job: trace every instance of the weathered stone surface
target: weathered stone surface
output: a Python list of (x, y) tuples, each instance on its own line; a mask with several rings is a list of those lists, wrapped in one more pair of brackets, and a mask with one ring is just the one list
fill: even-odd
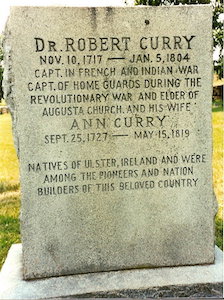
[(134, 298), (146, 298), (189, 297), (195, 299), (203, 297), (203, 299), (209, 297), (218, 298), (222, 298), (222, 283), (223, 279), (222, 264), (223, 253), (220, 249), (216, 247), (215, 264), (200, 266), (195, 266), (173, 267), (150, 269), (142, 269), (118, 271), (105, 272), (90, 274), (74, 275), (28, 281), (23, 280), (22, 275), (22, 254), (21, 243), (13, 246), (10, 250), (6, 261), (0, 274), (0, 299), (63, 299), (68, 297), (68, 299), (93, 297), (102, 298), (125, 298), (129, 297)]
[(204, 264), (214, 262), (214, 218), (216, 207), (212, 190), (211, 102), (212, 90), (212, 69), (211, 6), (184, 6), (177, 7), (99, 8), (32, 8), (17, 7), (12, 9), (5, 44), (10, 57), (10, 77), (13, 82), (13, 90), (9, 92), (11, 107), (14, 107), (15, 133), (19, 151), (22, 192), (22, 230), (24, 277), (28, 279), (71, 274), (135, 268)]

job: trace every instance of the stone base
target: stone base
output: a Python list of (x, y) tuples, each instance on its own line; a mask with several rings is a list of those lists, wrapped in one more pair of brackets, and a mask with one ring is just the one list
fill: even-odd
[(215, 264), (195, 266), (173, 267), (150, 269), (141, 269), (109, 272), (93, 273), (79, 275), (65, 276), (28, 281), (22, 280), (22, 265), (21, 260), (22, 252), (22, 248), (21, 244), (16, 244), (11, 247), (5, 263), (0, 274), (0, 299), (31, 299), (66, 298), (99, 297), (97, 298), (116, 297), (120, 298), (127, 297), (139, 298), (184, 297), (205, 297), (222, 298), (222, 266), (222, 251), (216, 247), (216, 257)]

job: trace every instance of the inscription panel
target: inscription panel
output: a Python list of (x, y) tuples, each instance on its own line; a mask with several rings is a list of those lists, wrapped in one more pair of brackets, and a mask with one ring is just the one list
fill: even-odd
[(15, 76), (16, 130), (18, 134), (23, 197), (22, 202), (22, 224), (24, 271), (25, 278), (31, 278), (131, 268), (171, 266), (208, 263), (214, 260), (214, 242), (213, 231), (214, 203), (212, 193), (211, 152), (211, 70), (212, 66), (211, 21), (211, 8), (206, 6), (187, 7), (139, 8), (13, 8), (9, 25), (11, 33), (8, 43), (12, 46), (12, 66)]

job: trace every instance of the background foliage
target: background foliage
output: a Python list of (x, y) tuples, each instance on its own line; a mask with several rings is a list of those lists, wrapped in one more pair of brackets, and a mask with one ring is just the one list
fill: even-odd
[(218, 59), (214, 61), (214, 71), (218, 74), (219, 78), (223, 78), (223, 41), (224, 35), (223, 20), (220, 20), (221, 14), (224, 14), (224, 8), (223, 3), (219, 2), (215, 2), (217, 3), (213, 6), (213, 44), (214, 48), (218, 47), (220, 50)]
[(1, 64), (1, 63), (3, 59), (3, 52), (1, 46), (0, 49), (0, 103), (3, 96), (2, 82), (3, 76), (3, 68)]
[[(213, 2), (212, 1), (213, 9), (213, 41), (214, 51), (218, 46), (219, 52), (219, 56), (217, 60), (214, 60), (214, 70), (220, 78), (223, 78), (223, 40), (224, 36), (223, 31), (224, 33), (223, 26), (223, 20), (221, 20), (221, 16), (224, 12), (224, 8), (223, 4), (221, 0)], [(209, 0), (135, 0), (135, 4), (138, 5), (148, 5), (152, 6), (169, 5), (184, 5), (189, 4), (187, 5), (198, 4), (209, 4), (212, 2)]]

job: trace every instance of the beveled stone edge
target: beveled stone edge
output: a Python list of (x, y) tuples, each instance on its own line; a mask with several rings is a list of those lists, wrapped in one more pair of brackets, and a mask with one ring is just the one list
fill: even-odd
[(222, 290), (222, 283), (223, 279), (222, 274), (223, 267), (222, 260), (222, 251), (216, 246), (216, 260), (215, 264), (198, 266), (176, 267), (171, 267), (151, 269), (141, 269), (95, 273), (91, 273), (79, 275), (73, 275), (26, 281), (22, 279), (22, 262), (21, 258), (22, 252), (22, 244), (13, 244), (9, 252), (5, 263), (0, 274), (0, 299), (41, 299), (67, 297), (79, 298), (88, 297), (97, 297), (104, 298), (116, 297), (121, 298), (126, 297), (151, 297), (156, 298), (164, 296), (185, 297), (184, 295), (206, 297), (206, 292), (211, 296), (221, 298)]

